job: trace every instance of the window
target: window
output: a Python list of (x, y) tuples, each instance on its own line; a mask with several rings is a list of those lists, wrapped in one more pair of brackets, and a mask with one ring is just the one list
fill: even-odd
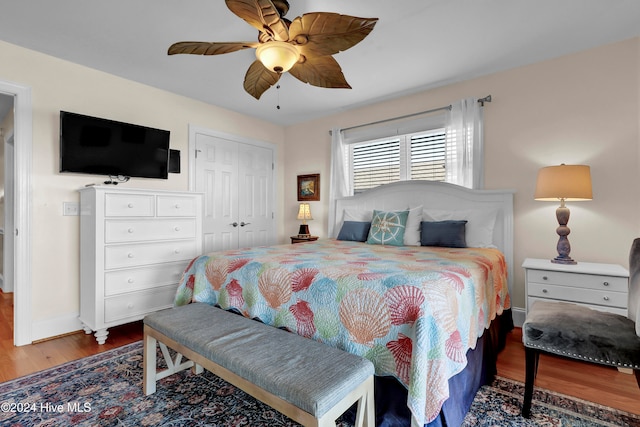
[(350, 144), (349, 149), (349, 160), (353, 192), (357, 194), (376, 186), (401, 180), (419, 180), (446, 181), (446, 163), (445, 148), (446, 136), (444, 127), (428, 131)]

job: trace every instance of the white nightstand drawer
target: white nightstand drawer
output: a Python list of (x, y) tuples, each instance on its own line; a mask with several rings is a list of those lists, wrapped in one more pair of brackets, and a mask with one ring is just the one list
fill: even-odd
[(195, 219), (133, 219), (131, 220), (105, 220), (105, 242), (110, 243), (158, 240), (180, 239), (195, 238), (196, 224)]
[[(623, 316), (627, 317), (627, 309), (605, 306), (595, 305), (591, 304), (587, 304), (576, 302), (571, 301), (571, 303), (578, 304), (576, 305), (586, 306), (595, 310), (603, 311), (617, 314)], [(528, 297), (527, 302), (527, 307), (531, 308), (535, 301), (544, 301), (548, 302), (553, 300), (542, 298), (532, 297)]]
[(194, 197), (180, 196), (157, 196), (158, 216), (197, 216), (196, 208), (197, 202)]
[(153, 195), (131, 194), (105, 194), (105, 216), (133, 216), (138, 217), (145, 216), (154, 216), (154, 204), (155, 198)]
[(197, 246), (195, 240), (182, 241), (147, 243), (124, 245), (115, 245), (105, 247), (105, 269), (133, 267), (145, 265), (179, 261), (192, 259), (198, 255)]
[(121, 270), (110, 271), (105, 273), (105, 281), (104, 296), (111, 296), (134, 291), (159, 287), (173, 284), (177, 285), (180, 280), (188, 262), (184, 261), (176, 263), (168, 263), (150, 266)]
[(600, 290), (605, 290), (617, 292), (628, 292), (628, 277), (622, 277), (599, 275), (576, 273), (542, 270), (529, 270), (527, 274), (527, 278), (530, 283), (534, 282), (539, 283), (561, 285)]
[(106, 298), (104, 302), (105, 318), (105, 322), (111, 322), (127, 318), (140, 317), (148, 313), (162, 309), (172, 307), (177, 287), (177, 285), (146, 291), (125, 294), (114, 297)]
[(627, 292), (622, 292), (602, 291), (593, 289), (577, 288), (567, 286), (559, 285), (535, 283), (528, 283), (528, 295), (536, 297), (583, 303), (622, 308), (626, 309), (627, 301)]

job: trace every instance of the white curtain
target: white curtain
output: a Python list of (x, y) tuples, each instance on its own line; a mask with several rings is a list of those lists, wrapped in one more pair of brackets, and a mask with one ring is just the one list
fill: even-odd
[(483, 109), (476, 98), (466, 98), (453, 103), (448, 115), (446, 130), (446, 141), (447, 149), (446, 164), (447, 182), (475, 189), (484, 188), (483, 151)]
[(332, 137), (331, 154), (330, 179), (330, 186), (329, 195), (330, 205), (328, 219), (328, 236), (332, 237), (336, 237), (339, 230), (334, 230), (336, 219), (335, 204), (337, 199), (349, 196), (352, 194), (348, 164), (348, 151), (344, 139), (343, 133), (340, 129), (334, 128), (331, 133)]

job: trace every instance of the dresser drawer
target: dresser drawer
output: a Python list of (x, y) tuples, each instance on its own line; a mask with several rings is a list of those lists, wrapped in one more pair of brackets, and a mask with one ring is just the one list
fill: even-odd
[(529, 283), (533, 282), (540, 283), (569, 286), (590, 289), (615, 291), (616, 292), (628, 292), (628, 277), (623, 277), (611, 276), (587, 274), (564, 272), (536, 270), (528, 270), (527, 279)]
[(126, 216), (131, 217), (147, 217), (154, 216), (155, 204), (155, 196), (151, 195), (126, 194), (111, 194), (107, 193), (105, 196), (105, 215), (112, 217), (121, 217)]
[(104, 299), (104, 317), (105, 323), (116, 321), (128, 318), (140, 318), (148, 313), (173, 306), (173, 303), (177, 286), (178, 285), (145, 291), (130, 293)]
[(616, 292), (572, 287), (549, 284), (533, 283), (528, 283), (528, 296), (584, 303), (587, 304), (594, 304), (611, 307), (626, 308), (627, 300), (627, 292)]
[(114, 245), (105, 247), (105, 269), (133, 267), (152, 264), (157, 264), (191, 259), (198, 255), (198, 248), (195, 240), (187, 240), (183, 241), (160, 242), (152, 243), (145, 243), (125, 245)]
[(147, 219), (117, 220), (112, 219), (105, 221), (105, 243), (111, 243), (158, 240), (181, 239), (190, 239), (195, 237), (196, 227), (195, 219)]
[(160, 287), (174, 284), (177, 286), (188, 263), (187, 261), (173, 263), (167, 263), (144, 267), (110, 271), (105, 273), (104, 296), (111, 296), (129, 292)]
[[(621, 308), (605, 306), (597, 305), (587, 304), (576, 302), (570, 302), (582, 306), (586, 306), (592, 309), (607, 312), (614, 313), (626, 317), (627, 315), (627, 308)], [(553, 302), (552, 300), (534, 297), (527, 297), (527, 307), (531, 308), (533, 304), (537, 301)]]
[(182, 217), (189, 216), (189, 217), (197, 215), (197, 206), (196, 199), (192, 197), (180, 196), (159, 195), (157, 198), (157, 212), (158, 216), (166, 217), (167, 216), (175, 216)]

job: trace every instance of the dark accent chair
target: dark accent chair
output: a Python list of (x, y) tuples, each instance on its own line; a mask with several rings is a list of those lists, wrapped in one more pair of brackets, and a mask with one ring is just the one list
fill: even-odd
[(523, 326), (523, 341), (525, 348), (526, 368), (525, 389), (522, 415), (526, 418), (530, 418), (532, 398), (540, 351), (580, 360), (623, 368), (633, 369), (637, 381), (640, 388), (640, 237), (633, 241), (629, 258), (630, 273), (627, 317), (616, 314), (599, 311), (572, 303), (538, 301), (531, 306)]

